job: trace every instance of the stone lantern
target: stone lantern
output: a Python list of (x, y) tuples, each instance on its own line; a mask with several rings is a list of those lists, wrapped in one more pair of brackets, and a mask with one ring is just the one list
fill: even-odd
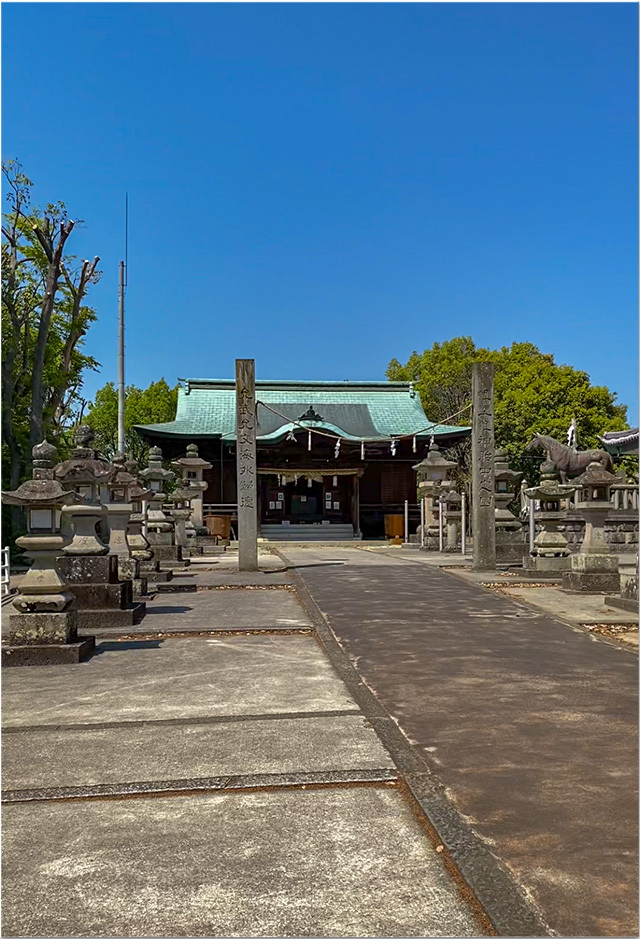
[(524, 546), (524, 536), (522, 522), (514, 516), (508, 508), (509, 504), (516, 498), (516, 487), (524, 473), (511, 470), (508, 463), (506, 451), (501, 448), (495, 451), (494, 461), (495, 493), (496, 562), (501, 563), (514, 563), (521, 564)]
[(150, 561), (153, 557), (153, 553), (143, 531), (145, 521), (143, 506), (153, 495), (152, 491), (141, 486), (137, 478), (138, 472), (138, 462), (132, 459), (125, 462), (125, 467), (128, 473), (134, 477), (134, 482), (130, 489), (129, 494), (133, 511), (129, 518), (127, 530), (127, 539), (132, 556), (140, 561)]
[(534, 540), (532, 553), (523, 555), (523, 573), (529, 577), (542, 579), (557, 576), (570, 568), (570, 550), (566, 538), (560, 529), (566, 521), (566, 509), (562, 508), (561, 503), (569, 498), (576, 490), (576, 486), (559, 484), (554, 463), (545, 460), (541, 467), (541, 480), (538, 486), (523, 489), (524, 493), (530, 500), (539, 502), (539, 507), (529, 514), (530, 524), (535, 525), (537, 521), (542, 528)]
[(108, 529), (104, 504), (108, 499), (108, 483), (117, 470), (112, 464), (100, 457), (91, 445), (94, 438), (93, 430), (88, 425), (81, 425), (75, 430), (75, 446), (70, 459), (55, 466), (55, 477), (61, 484), (64, 489), (76, 491), (79, 498), (65, 508), (64, 515), (69, 521), (69, 530), (73, 532), (73, 538), (64, 552), (68, 555), (104, 555), (110, 550), (97, 533), (97, 529), (101, 528), (103, 537), (108, 541)]
[(439, 546), (439, 532), (438, 503), (442, 490), (448, 491), (453, 485), (449, 478), (450, 473), (458, 466), (457, 462), (446, 460), (442, 455), (438, 446), (432, 437), (426, 458), (412, 467), (417, 473), (418, 500), (423, 499), (425, 504), (424, 524), (426, 528), (424, 542), (426, 550), (437, 550)]
[(443, 511), (443, 522), (446, 529), (446, 537), (444, 550), (448, 552), (455, 552), (457, 549), (458, 539), (462, 517), (462, 496), (454, 490), (450, 490), (440, 497), (440, 505)]
[(186, 525), (191, 515), (190, 501), (196, 495), (196, 491), (193, 491), (186, 487), (180, 486), (171, 493), (169, 499), (173, 505), (171, 512), (174, 522), (175, 540), (175, 544), (181, 548), (184, 552), (187, 546), (187, 540)]
[[(71, 459), (56, 467), (56, 476), (65, 487), (75, 484), (89, 503), (88, 507), (78, 503), (70, 506), (67, 511), (76, 532), (70, 544), (64, 547), (59, 562), (60, 568), (75, 594), (79, 628), (92, 628), (106, 627), (128, 628), (139, 622), (145, 614), (145, 604), (133, 602), (132, 585), (125, 572), (120, 576), (119, 562), (128, 560), (129, 551), (123, 552), (121, 519), (125, 513), (118, 512), (118, 500), (127, 494), (126, 481), (122, 476), (124, 468), (121, 462), (112, 464), (102, 458), (92, 446), (93, 432), (90, 427), (80, 426), (76, 432), (76, 444)], [(95, 535), (96, 522), (103, 525), (108, 546), (103, 545)], [(120, 480), (119, 487), (113, 482), (118, 475)], [(110, 507), (115, 505), (116, 511), (110, 511)]]
[(25, 482), (15, 491), (2, 493), (4, 504), (23, 506), (27, 512), (27, 534), (17, 539), (16, 543), (34, 561), (13, 604), (18, 613), (10, 616), (9, 645), (2, 650), (2, 665), (35, 665), (76, 663), (89, 655), (95, 644), (95, 637), (85, 637), (79, 642), (77, 634), (78, 622), (73, 595), (59, 570), (56, 559), (66, 541), (61, 531), (61, 511), (63, 507), (79, 499), (79, 493), (65, 490), (54, 477), (54, 466), (57, 456), (57, 449), (45, 441), (33, 448), (33, 478)]
[(160, 561), (162, 566), (173, 566), (178, 567), (188, 562), (183, 561), (182, 547), (175, 544), (174, 520), (165, 513), (163, 506), (167, 499), (164, 491), (167, 484), (175, 478), (175, 474), (171, 471), (164, 468), (162, 462), (162, 451), (156, 446), (150, 448), (147, 468), (141, 471), (139, 475), (153, 492), (152, 497), (149, 501), (149, 509), (147, 523), (148, 532), (147, 538), (154, 552), (154, 556)]
[(122, 562), (130, 559), (131, 553), (127, 538), (127, 528), (130, 517), (133, 511), (130, 492), (137, 481), (133, 475), (126, 468), (124, 454), (117, 452), (113, 459), (114, 473), (107, 484), (108, 494), (108, 501), (106, 508), (109, 524), (109, 553), (117, 555), (120, 567)]
[(180, 469), (183, 488), (189, 488), (196, 491), (191, 501), (193, 523), (197, 529), (203, 527), (203, 493), (208, 488), (208, 484), (203, 478), (204, 470), (211, 469), (212, 464), (200, 458), (197, 445), (192, 443), (186, 447), (186, 456), (175, 461), (171, 464)]
[(563, 590), (593, 593), (617, 593), (620, 589), (620, 577), (617, 557), (611, 550), (605, 537), (604, 522), (611, 508), (610, 498), (611, 486), (617, 482), (617, 478), (602, 467), (600, 463), (593, 462), (588, 466), (586, 471), (574, 480), (576, 487), (581, 487), (581, 498), (576, 507), (585, 520), (585, 530), (584, 539), (579, 551), (571, 556), (571, 569), (563, 575)]
[(138, 463), (134, 460), (128, 460), (125, 465), (127, 470), (136, 480), (130, 490), (130, 496), (133, 512), (130, 516), (127, 531), (127, 538), (131, 551), (132, 559), (138, 562), (139, 568), (139, 582), (134, 578), (134, 592), (141, 594), (147, 592), (147, 582), (169, 581), (174, 577), (171, 571), (160, 571), (160, 565), (148, 540), (145, 533), (148, 504), (155, 494), (151, 489), (144, 488), (137, 479), (138, 473)]

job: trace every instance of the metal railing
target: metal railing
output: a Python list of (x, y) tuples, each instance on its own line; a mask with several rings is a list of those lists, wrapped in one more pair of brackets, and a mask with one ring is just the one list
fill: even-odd
[(0, 580), (0, 596), (7, 596), (10, 592), (10, 550), (8, 546), (1, 549)]

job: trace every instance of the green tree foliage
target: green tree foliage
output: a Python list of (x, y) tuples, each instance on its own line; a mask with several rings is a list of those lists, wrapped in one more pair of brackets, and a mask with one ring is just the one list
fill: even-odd
[[(8, 208), (2, 217), (2, 484), (4, 489), (14, 489), (30, 474), (31, 448), (45, 438), (57, 445), (64, 458), (67, 441), (66, 429), (73, 424), (81, 400), (80, 393), (84, 371), (98, 368), (98, 362), (82, 351), (86, 333), (96, 316), (95, 310), (84, 303), (89, 286), (99, 279), (98, 260), (78, 262), (76, 256), (66, 253), (67, 242), (78, 222), (69, 219), (63, 202), (48, 204), (42, 210), (31, 206), (32, 183), (16, 160), (2, 164)], [(16, 507), (3, 507), (3, 544), (11, 543), (23, 529), (22, 511)]]
[(495, 365), (495, 432), (497, 445), (506, 448), (512, 467), (522, 469), (533, 479), (532, 461), (523, 454), (534, 433), (546, 434), (566, 443), (566, 434), (574, 416), (577, 424), (579, 449), (602, 448), (598, 437), (602, 432), (627, 428), (627, 407), (616, 402), (616, 395), (606, 387), (591, 385), (587, 372), (555, 363), (553, 355), (544, 353), (531, 343), (515, 343), (497, 350), (476, 347), (471, 337), (457, 337), (444, 343), (437, 343), (422, 353), (413, 352), (405, 366), (394, 359), (388, 364), (387, 377), (391, 380), (414, 381), (429, 419), (462, 425), (469, 424), (470, 411), (448, 418), (471, 402), (471, 375), (473, 361), (492, 361)]
[(89, 325), (96, 319), (96, 311), (84, 303), (88, 287), (99, 279), (98, 258), (78, 264), (75, 256), (63, 253), (66, 243), (76, 223), (69, 220), (63, 203), (49, 204), (42, 210), (30, 207), (31, 182), (15, 160), (2, 165), (9, 208), (3, 215), (2, 230), (2, 417), (3, 443), (3, 486), (15, 488), (28, 473), (32, 446), (46, 437), (64, 450), (64, 430), (73, 420), (80, 401), (79, 392), (86, 369), (96, 369), (99, 363), (81, 351)]
[[(130, 384), (125, 390), (125, 448), (127, 453), (141, 464), (146, 463), (148, 447), (133, 428), (137, 424), (163, 423), (174, 420), (177, 406), (178, 386), (171, 388), (163, 378), (142, 389)], [(118, 413), (117, 390), (113, 382), (109, 382), (98, 391), (84, 419), (94, 430), (96, 437), (95, 445), (110, 460), (117, 450), (117, 421)]]

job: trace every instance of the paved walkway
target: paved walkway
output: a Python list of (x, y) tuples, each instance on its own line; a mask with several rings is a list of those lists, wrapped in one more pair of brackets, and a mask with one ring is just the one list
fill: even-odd
[(544, 613), (413, 558), (372, 551), (332, 548), (326, 551), (311, 548), (286, 550), (336, 638), (377, 700), (387, 710), (444, 785), (452, 802), (535, 900), (552, 929), (563, 935), (604, 936), (637, 935), (637, 657), (634, 651), (559, 622)]
[[(93, 658), (77, 666), (17, 668), (3, 670), (3, 936), (475, 936), (484, 934), (482, 922), (448, 870), (447, 852), (439, 852), (401, 789), (393, 761), (313, 635), (311, 623), (294, 594), (285, 585), (263, 590), (265, 575), (240, 578), (231, 570), (211, 585), (205, 571), (193, 575), (205, 587), (248, 585), (246, 589), (205, 589), (196, 594), (159, 596), (150, 602), (150, 613), (139, 626), (154, 638), (102, 639)], [(189, 634), (204, 628), (215, 631), (206, 637)]]

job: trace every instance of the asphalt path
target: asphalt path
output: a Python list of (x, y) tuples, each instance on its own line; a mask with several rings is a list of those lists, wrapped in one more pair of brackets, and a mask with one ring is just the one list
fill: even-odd
[(286, 550), (333, 633), (368, 686), (412, 744), (416, 743), (457, 809), (533, 899), (553, 931), (561, 935), (594, 936), (636, 935), (638, 931), (637, 806), (637, 656), (633, 651), (564, 624), (525, 605), (420, 562), (360, 549), (311, 548)]

